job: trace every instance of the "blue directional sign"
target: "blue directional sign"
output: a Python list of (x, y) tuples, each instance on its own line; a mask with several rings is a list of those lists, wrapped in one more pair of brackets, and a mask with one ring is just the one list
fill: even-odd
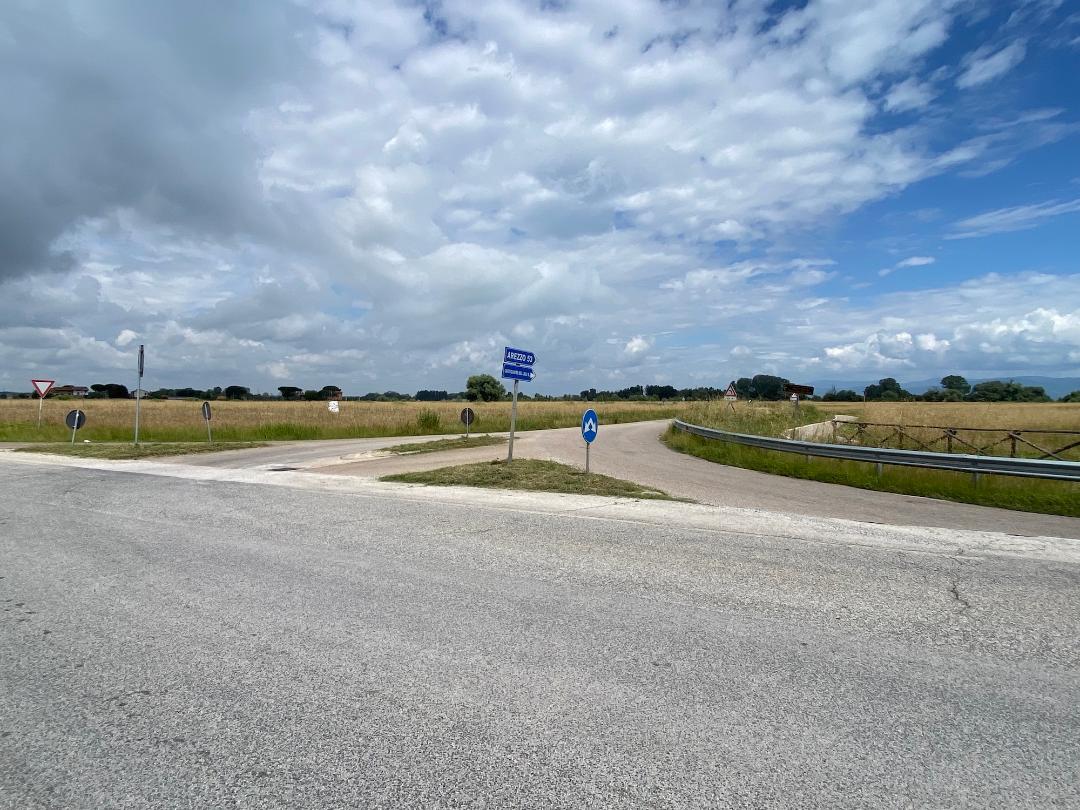
[(504, 363), (519, 365), (530, 366), (535, 363), (535, 355), (531, 352), (510, 347), (504, 347)]
[(504, 363), (502, 367), (502, 378), (523, 381), (531, 381), (535, 375), (533, 370), (527, 366)]
[(581, 429), (582, 436), (586, 443), (590, 444), (596, 439), (598, 431), (598, 418), (596, 412), (592, 409), (587, 409), (582, 418)]

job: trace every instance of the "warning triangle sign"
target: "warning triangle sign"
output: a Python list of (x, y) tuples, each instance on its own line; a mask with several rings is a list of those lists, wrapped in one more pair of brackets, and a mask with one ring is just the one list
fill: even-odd
[(727, 388), (724, 394), (725, 398), (736, 399), (737, 395), (734, 384), (732, 382)]
[(56, 380), (33, 379), (31, 381), (35, 389), (41, 398), (45, 397), (54, 384)]

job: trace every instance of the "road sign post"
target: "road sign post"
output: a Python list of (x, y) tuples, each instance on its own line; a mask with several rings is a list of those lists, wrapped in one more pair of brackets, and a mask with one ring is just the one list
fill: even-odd
[(598, 418), (596, 412), (590, 408), (583, 414), (581, 426), (581, 433), (586, 445), (586, 456), (585, 471), (587, 475), (590, 471), (590, 453), (591, 443), (596, 439), (598, 432)]
[(520, 381), (530, 382), (536, 375), (531, 367), (535, 362), (535, 356), (532, 352), (504, 346), (504, 354), (501, 378), (513, 380), (511, 419), (507, 463), (513, 462), (513, 447), (516, 429), (516, 417), (518, 390)]
[(54, 380), (34, 379), (30, 381), (39, 395), (39, 410), (37, 428), (41, 429), (43, 403), (44, 399), (55, 382)]
[(471, 425), (475, 419), (475, 413), (471, 408), (467, 407), (460, 412), (460, 419), (466, 427), (466, 439), (469, 439), (470, 433)]
[(724, 398), (732, 412), (735, 413), (734, 403), (738, 397), (734, 381), (732, 381), (725, 391)]
[(140, 343), (138, 355), (138, 383), (136, 389), (136, 404), (135, 417), (134, 440), (134, 445), (138, 447), (139, 441), (139, 431), (142, 391), (141, 387), (144, 373), (144, 345)]
[(793, 393), (789, 396), (793, 406), (793, 413), (797, 415), (799, 412), (799, 396), (797, 393)]
[(211, 420), (211, 407), (209, 401), (204, 401), (201, 407), (202, 413), (208, 432), (208, 443), (212, 443), (212, 435), (210, 422)]
[(68, 412), (65, 418), (65, 422), (68, 427), (72, 429), (72, 435), (71, 444), (74, 445), (76, 433), (86, 422), (86, 414), (82, 411), (78, 409)]
[(516, 378), (513, 383), (511, 418), (510, 430), (508, 448), (508, 454), (507, 463), (512, 462), (513, 456), (513, 449), (516, 427), (516, 417), (517, 401), (519, 381)]

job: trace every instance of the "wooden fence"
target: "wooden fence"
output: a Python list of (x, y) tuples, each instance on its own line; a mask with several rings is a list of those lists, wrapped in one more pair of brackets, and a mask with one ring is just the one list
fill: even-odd
[(833, 419), (832, 424), (833, 442), (880, 448), (919, 449), (931, 452), (962, 453), (991, 456), (1004, 456), (1006, 447), (1010, 458), (1026, 458), (1076, 460), (1080, 455), (1080, 431), (1027, 429), (973, 428), (949, 426), (905, 425)]

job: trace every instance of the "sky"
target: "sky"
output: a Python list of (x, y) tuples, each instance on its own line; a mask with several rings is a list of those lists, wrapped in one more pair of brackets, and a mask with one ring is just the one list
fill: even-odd
[(146, 388), (239, 384), (258, 390), (339, 385), (348, 393), (426, 388), (461, 391), (470, 374), (499, 372), (505, 344), (536, 353), (536, 380), (523, 388), (546, 393), (652, 384), (723, 386), (736, 377), (769, 372), (797, 381), (1080, 374), (1080, 4), (1063, 0), (811, 0), (807, 2), (657, 0), (452, 0), (417, 2), (142, 0), (7, 0), (0, 12), (0, 390), (29, 390), (33, 376), (74, 384), (135, 381), (137, 345), (146, 344)]

